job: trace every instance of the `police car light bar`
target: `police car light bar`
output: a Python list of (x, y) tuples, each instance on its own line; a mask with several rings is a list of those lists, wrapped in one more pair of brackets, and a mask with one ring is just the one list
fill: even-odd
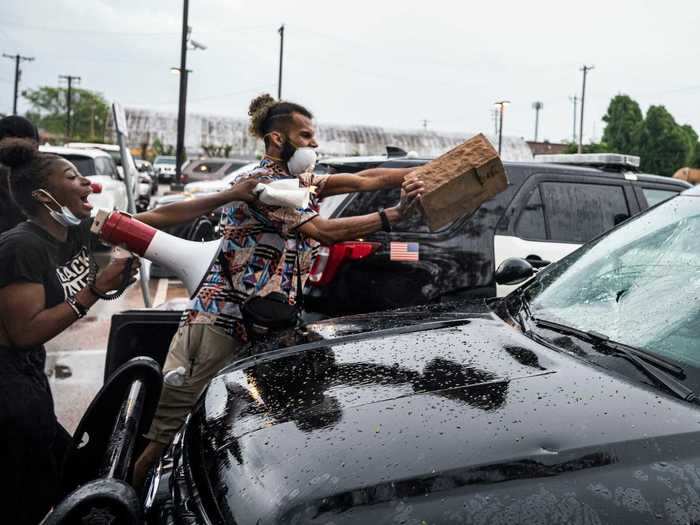
[(535, 155), (534, 159), (537, 162), (597, 167), (606, 168), (628, 169), (636, 171), (640, 168), (640, 157), (638, 156), (613, 153), (593, 153), (591, 154), (549, 154)]

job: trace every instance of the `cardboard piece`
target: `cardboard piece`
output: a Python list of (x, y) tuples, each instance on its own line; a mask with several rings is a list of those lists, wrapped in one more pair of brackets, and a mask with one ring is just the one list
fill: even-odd
[(496, 151), (483, 134), (478, 134), (429, 163), (419, 167), (410, 176), (419, 178), (424, 182), (425, 190), (420, 207), (424, 218), (432, 232), (449, 224), (459, 217), (465, 215), (470, 215), (486, 201), (507, 188), (508, 182), (504, 167)]

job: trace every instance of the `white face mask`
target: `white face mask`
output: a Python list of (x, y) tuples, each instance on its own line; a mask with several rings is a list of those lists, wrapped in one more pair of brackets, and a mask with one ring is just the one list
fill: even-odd
[(310, 147), (301, 147), (296, 149), (293, 155), (287, 162), (287, 166), (291, 175), (297, 176), (303, 173), (311, 172), (315, 168), (317, 157), (315, 150)]
[(60, 209), (60, 211), (54, 211), (48, 204), (41, 202), (49, 212), (50, 216), (60, 224), (65, 227), (78, 226), (82, 221), (77, 217), (65, 206), (61, 206), (55, 198), (47, 191), (43, 189), (39, 189), (34, 192), (35, 194), (41, 192), (53, 201)]

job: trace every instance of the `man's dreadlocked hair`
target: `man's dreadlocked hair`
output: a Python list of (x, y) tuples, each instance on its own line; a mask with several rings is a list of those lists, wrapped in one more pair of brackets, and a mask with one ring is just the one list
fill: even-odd
[(0, 139), (0, 163), (10, 168), (9, 186), (13, 199), (26, 215), (31, 217), (36, 215), (39, 204), (31, 195), (35, 190), (47, 187), (47, 182), (53, 163), (62, 160), (59, 156), (38, 151), (38, 146), (35, 140), (27, 138), (8, 138)]
[(312, 120), (313, 116), (309, 110), (298, 104), (285, 101), (276, 101), (270, 94), (262, 94), (251, 101), (248, 113), (251, 119), (249, 128), (249, 132), (256, 137), (265, 140), (267, 145), (266, 135), (272, 131), (282, 131), (286, 132), (293, 119), (293, 113), (298, 113)]

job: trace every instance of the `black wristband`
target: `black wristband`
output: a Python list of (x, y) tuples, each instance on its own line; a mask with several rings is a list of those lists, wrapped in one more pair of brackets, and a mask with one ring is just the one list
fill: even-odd
[(383, 231), (387, 232), (391, 232), (392, 230), (391, 224), (384, 209), (385, 208), (380, 207), (377, 211), (379, 214), (381, 220), (382, 226)]
[(85, 317), (88, 309), (74, 297), (72, 296), (66, 299), (65, 302), (72, 308), (78, 319)]

